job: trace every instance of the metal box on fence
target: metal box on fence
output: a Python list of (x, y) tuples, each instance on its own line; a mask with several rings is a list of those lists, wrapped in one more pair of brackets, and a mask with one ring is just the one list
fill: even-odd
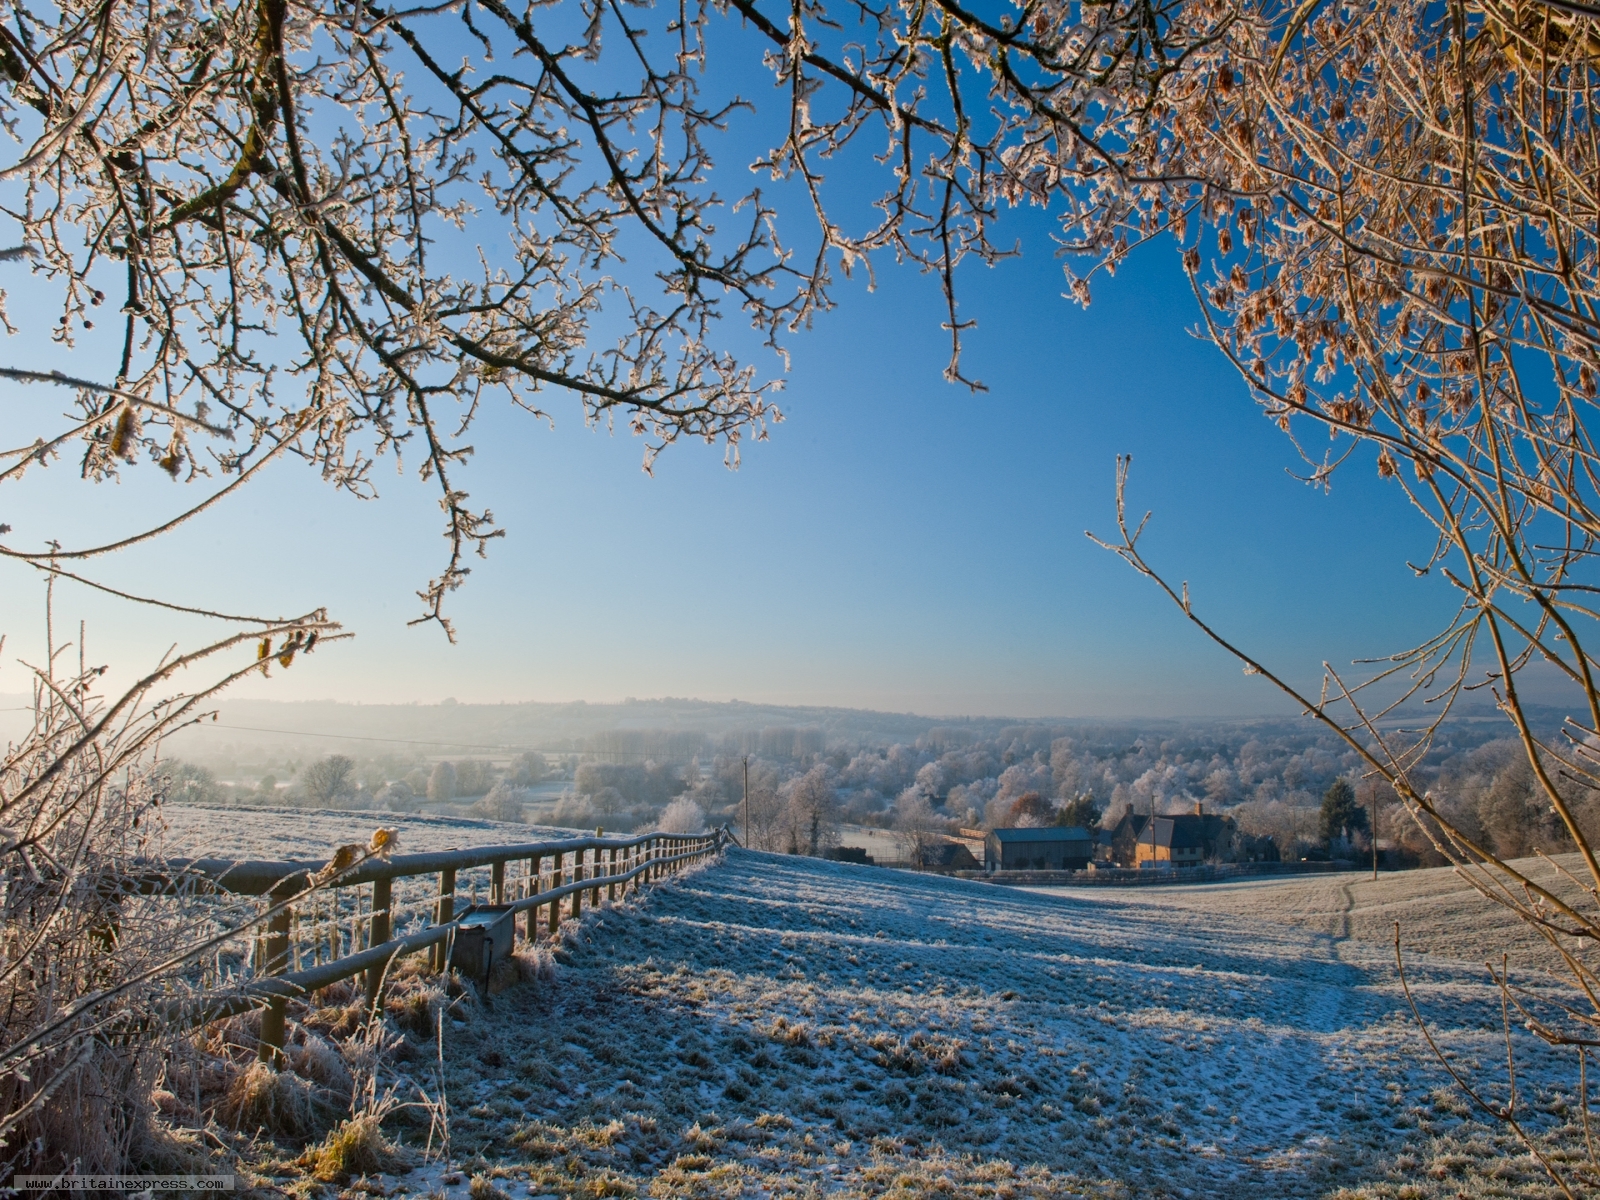
[(458, 916), (450, 965), (487, 987), (494, 964), (507, 960), (512, 955), (515, 924), (514, 913), (510, 905), (485, 905), (471, 905)]

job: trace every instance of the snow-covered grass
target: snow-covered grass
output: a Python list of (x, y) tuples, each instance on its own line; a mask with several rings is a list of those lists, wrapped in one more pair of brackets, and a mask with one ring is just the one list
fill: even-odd
[[(1545, 1195), (1549, 1190), (1533, 1161), (1508, 1153), (1502, 1134), (1470, 1123), (1417, 1034), (1382, 948), (1308, 933), (1303, 927), (1147, 899), (1126, 908), (1095, 895), (1040, 895), (933, 877), (732, 851), (724, 863), (659, 889), (635, 909), (598, 913), (561, 954), (554, 983), (504, 993), (489, 1013), (462, 1009), (445, 1033), (455, 1151), (527, 1179), (528, 1194), (884, 1194), (1321, 1196), (1346, 1188), (1368, 1195)], [(1492, 1084), (1504, 1052), (1497, 1000), (1481, 970), (1435, 958), (1409, 966), (1420, 1005), (1450, 1050)], [(1533, 1124), (1548, 1132), (1573, 1113), (1567, 1064), (1518, 1034), (1520, 1084)]]
[(174, 855), (214, 856), (245, 859), (326, 861), (341, 844), (366, 840), (374, 829), (388, 826), (399, 830), (398, 852), (409, 853), (535, 840), (547, 837), (581, 836), (583, 832), (553, 827), (502, 822), (470, 817), (366, 811), (277, 808), (237, 808), (177, 805), (162, 809), (166, 825), (165, 852)]
[[(1395, 922), (1400, 922), (1404, 951), (1432, 953), (1476, 964), (1508, 954), (1514, 970), (1543, 967), (1560, 971), (1560, 960), (1543, 937), (1507, 909), (1485, 899), (1451, 868), (1382, 873), (1376, 882), (1365, 872), (1250, 879), (1202, 885), (1136, 889), (1041, 889), (1081, 899), (1090, 890), (1103, 908), (1132, 916), (1176, 909), (1210, 916), (1224, 915), (1296, 926), (1334, 941), (1353, 939), (1381, 944), (1391, 956)], [(1514, 860), (1514, 865), (1527, 876), (1573, 904), (1584, 901), (1572, 878), (1585, 873), (1578, 854)]]
[[(487, 1011), (465, 994), (443, 1025), (454, 1168), (422, 1167), (394, 1186), (464, 1200), (497, 1188), (512, 1196), (983, 1196), (1421, 1197), (1554, 1195), (1536, 1164), (1499, 1129), (1474, 1122), (1423, 1043), (1400, 992), (1387, 934), (1394, 912), (1421, 916), (1421, 940), (1407, 934), (1407, 971), (1424, 1015), (1449, 1053), (1497, 1100), (1505, 1096), (1505, 1045), (1498, 996), (1478, 962), (1499, 936), (1491, 909), (1432, 872), (1388, 877), (1376, 885), (1353, 879), (1302, 878), (1162, 889), (1030, 891), (731, 849), (722, 863), (690, 873), (565, 930), (553, 977), (499, 993)], [(1558, 1151), (1579, 1139), (1575, 1065), (1519, 1030), (1513, 1033), (1524, 1118)], [(1529, 985), (1551, 993), (1557, 982), (1529, 975)], [(414, 1037), (413, 1055), (432, 1057), (433, 1047)]]

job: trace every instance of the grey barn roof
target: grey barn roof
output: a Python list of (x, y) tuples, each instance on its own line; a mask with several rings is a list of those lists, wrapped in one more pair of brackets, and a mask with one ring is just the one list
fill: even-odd
[(993, 830), (991, 835), (1002, 843), (1075, 842), (1087, 842), (1093, 840), (1093, 836), (1083, 827), (1073, 827), (1045, 826), (1047, 827), (1001, 828)]
[[(1157, 816), (1154, 821), (1155, 845), (1175, 849), (1203, 849), (1208, 832), (1207, 821), (1220, 823), (1220, 817), (1182, 814), (1171, 817)], [(1136, 840), (1143, 845), (1152, 842), (1148, 823)]]

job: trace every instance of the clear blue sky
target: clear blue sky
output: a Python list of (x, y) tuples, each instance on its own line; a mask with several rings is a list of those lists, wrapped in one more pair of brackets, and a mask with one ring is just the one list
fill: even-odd
[[(946, 350), (935, 281), (883, 263), (876, 293), (859, 281), (840, 285), (840, 307), (794, 341), (782, 424), (731, 473), (716, 449), (684, 444), (668, 451), (648, 478), (635, 438), (584, 428), (574, 400), (551, 395), (554, 431), (518, 413), (488, 411), (472, 437), (478, 455), (458, 481), (509, 530), (450, 604), (461, 644), (404, 623), (420, 610), (412, 594), (443, 563), (442, 520), (430, 487), (380, 471), (381, 501), (364, 503), (330, 491), (311, 470), (288, 462), (230, 504), (159, 543), (94, 567), (108, 583), (236, 610), (298, 612), (323, 603), (358, 636), (238, 694), (375, 701), (615, 699), (667, 695), (875, 707), (937, 714), (1194, 715), (1284, 711), (1273, 695), (1200, 637), (1148, 583), (1083, 537), (1084, 528), (1111, 533), (1114, 454), (1133, 453), (1132, 503), (1154, 509), (1146, 549), (1174, 580), (1189, 579), (1199, 610), (1277, 667), (1314, 688), (1320, 662), (1393, 651), (1428, 632), (1452, 607), (1438, 581), (1414, 579), (1403, 560), (1427, 554), (1426, 530), (1363, 460), (1321, 495), (1288, 476), (1293, 449), (1258, 412), (1222, 357), (1187, 333), (1197, 317), (1170, 243), (1149, 248), (1114, 280), (1100, 280), (1088, 312), (1066, 302), (1043, 215), (1014, 217), (1024, 258), (964, 272), (964, 315), (976, 319), (965, 363), (991, 390), (977, 396), (941, 380)], [(104, 540), (191, 496), (145, 465), (115, 485), (90, 487), (63, 461), (0, 498), (13, 545)], [(61, 584), (57, 629), (88, 619), (90, 656), (125, 674), (212, 627), (109, 602)], [(0, 692), (24, 689), (16, 657), (37, 655), (43, 586), (30, 570), (0, 566), (6, 645)], [(32, 325), (5, 350), (16, 365), (62, 366)], [(64, 396), (7, 386), (13, 419), (63, 408)], [(33, 284), (11, 281), (12, 316), (29, 316)]]

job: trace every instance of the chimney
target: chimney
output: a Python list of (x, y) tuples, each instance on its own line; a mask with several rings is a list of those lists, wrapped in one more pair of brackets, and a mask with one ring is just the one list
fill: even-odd
[(1204, 816), (1204, 809), (1203, 802), (1197, 800), (1194, 805), (1194, 812), (1196, 816)]

